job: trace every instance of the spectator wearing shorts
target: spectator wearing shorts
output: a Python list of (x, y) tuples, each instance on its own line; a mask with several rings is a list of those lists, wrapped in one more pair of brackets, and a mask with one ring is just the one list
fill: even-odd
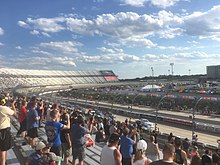
[(83, 165), (83, 162), (85, 158), (85, 151), (84, 146), (85, 142), (84, 137), (85, 135), (90, 133), (86, 128), (81, 125), (84, 123), (84, 120), (82, 116), (78, 116), (77, 119), (77, 123), (72, 125), (70, 131), (71, 135), (72, 149), (72, 154), (73, 158), (72, 165), (76, 165), (76, 159), (80, 160), (79, 161), (78, 165)]
[(32, 148), (35, 146), (35, 138), (38, 137), (38, 132), (39, 122), (38, 122), (40, 118), (38, 115), (37, 110), (36, 112), (37, 102), (32, 101), (34, 102), (31, 102), (29, 111), (27, 113), (27, 134), (29, 137), (29, 142)]
[(51, 121), (47, 122), (45, 125), (45, 129), (49, 144), (51, 146), (51, 150), (50, 151), (55, 153), (58, 156), (62, 156), (62, 151), (60, 135), (60, 130), (63, 129), (69, 129), (70, 127), (69, 122), (67, 125), (61, 124), (63, 123), (58, 122), (60, 117), (59, 111), (55, 110), (54, 110), (50, 112)]
[[(62, 144), (61, 143), (62, 149), (62, 154), (64, 158), (64, 161), (67, 165), (68, 163), (68, 158), (70, 155), (71, 142), (70, 135), (70, 130), (68, 129), (64, 129), (66, 130), (61, 130), (60, 133), (61, 142)], [(63, 125), (67, 125), (69, 124), (70, 126), (70, 117), (66, 110), (66, 108), (62, 107), (61, 110), (60, 123), (65, 124)]]
[(0, 102), (0, 163), (1, 165), (5, 165), (6, 164), (7, 152), (11, 147), (11, 141), (12, 141), (10, 129), (10, 116), (15, 115), (16, 115), (16, 110), (14, 105), (15, 103), (15, 101), (14, 100), (11, 104), (11, 108), (5, 106), (6, 102), (5, 99), (2, 99)]

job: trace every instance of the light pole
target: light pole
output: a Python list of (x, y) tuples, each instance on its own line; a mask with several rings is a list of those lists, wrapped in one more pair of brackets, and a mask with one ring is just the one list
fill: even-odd
[(153, 67), (151, 67), (152, 75), (152, 89), (153, 87), (153, 81), (154, 75), (154, 71)]
[(167, 96), (168, 95), (164, 95), (159, 101), (158, 106), (157, 104), (156, 110), (155, 123), (155, 131), (157, 131), (158, 117), (158, 115), (159, 107), (161, 103)]
[(170, 63), (171, 69), (171, 73), (173, 77), (174, 74), (174, 70), (173, 69), (174, 63)]
[(188, 71), (189, 72), (189, 76), (190, 76), (191, 70), (190, 68)]
[(199, 97), (199, 99), (196, 103), (193, 109), (192, 118), (192, 140), (193, 140), (195, 132), (195, 125), (196, 127), (195, 120), (195, 111), (197, 107), (197, 106), (199, 103), (203, 98), (202, 96), (200, 99)]

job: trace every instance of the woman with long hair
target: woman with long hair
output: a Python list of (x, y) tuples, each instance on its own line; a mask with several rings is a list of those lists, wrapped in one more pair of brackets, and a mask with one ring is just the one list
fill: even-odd
[(137, 148), (134, 159), (133, 165), (149, 165), (152, 161), (146, 157), (145, 156), (145, 152), (147, 148), (147, 143), (143, 140), (139, 140), (137, 144)]

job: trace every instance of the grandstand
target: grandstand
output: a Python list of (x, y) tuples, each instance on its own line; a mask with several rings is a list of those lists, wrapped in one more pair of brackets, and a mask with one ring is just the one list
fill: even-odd
[(55, 86), (60, 85), (64, 86), (65, 85), (86, 84), (96, 84), (113, 82), (117, 82), (118, 80), (117, 76), (113, 73), (113, 71), (65, 71), (51, 70), (33, 70), (17, 69), (1, 68), (0, 71), (0, 81), (2, 85), (1, 88), (5, 89), (6, 88), (13, 88), (19, 85), (32, 87), (35, 86)]

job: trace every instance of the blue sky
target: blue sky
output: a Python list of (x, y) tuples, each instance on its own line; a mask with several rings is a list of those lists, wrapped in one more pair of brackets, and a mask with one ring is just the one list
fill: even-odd
[(112, 70), (121, 78), (131, 78), (149, 76), (151, 75), (151, 67), (154, 67), (154, 75), (167, 75), (171, 68), (169, 63), (174, 63), (174, 74), (182, 75), (206, 73), (206, 65), (220, 65), (220, 1), (216, 0), (36, 0), (24, 0), (16, 1), (9, 0), (0, 2), (0, 67), (31, 69), (81, 70), (104, 70), (108, 69)]

